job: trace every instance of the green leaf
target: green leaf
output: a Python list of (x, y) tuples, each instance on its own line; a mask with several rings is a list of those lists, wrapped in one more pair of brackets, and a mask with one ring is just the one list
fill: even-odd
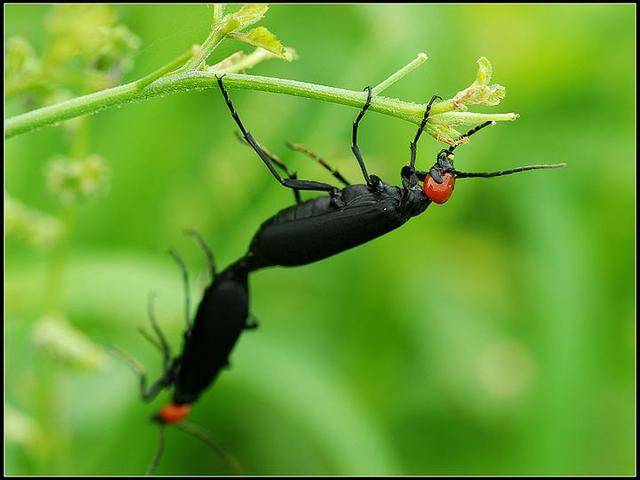
[(262, 19), (269, 8), (267, 4), (244, 4), (239, 10), (232, 14), (227, 15), (222, 19), (219, 33), (222, 35), (226, 35), (232, 32), (238, 32)]
[(476, 80), (473, 85), (488, 85), (491, 79), (492, 75), (492, 65), (486, 57), (480, 57), (477, 61), (479, 67), (477, 75)]
[(230, 37), (257, 47), (262, 48), (287, 61), (292, 61), (294, 58), (290, 49), (285, 49), (274, 34), (264, 27), (257, 27), (246, 33), (232, 33), (228, 35)]
[(256, 4), (245, 4), (236, 12), (231, 15), (239, 21), (243, 28), (257, 22), (258, 21), (263, 18), (269, 8), (268, 4), (254, 3)]

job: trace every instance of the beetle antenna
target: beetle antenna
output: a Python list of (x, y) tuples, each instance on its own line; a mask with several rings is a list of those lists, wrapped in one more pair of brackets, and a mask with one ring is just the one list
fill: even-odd
[(455, 145), (450, 146), (447, 150), (448, 153), (452, 153), (460, 144), (460, 141), (471, 136), (476, 133), (480, 130), (490, 125), (495, 125), (496, 121), (487, 121), (473, 128), (458, 138)]
[(242, 475), (244, 470), (239, 461), (229, 452), (225, 449), (216, 441), (212, 437), (205, 429), (193, 423), (184, 420), (174, 424), (177, 428), (192, 435), (197, 438), (219, 455), (233, 472), (238, 475)]
[(494, 177), (518, 173), (525, 171), (543, 169), (562, 168), (566, 166), (566, 163), (560, 163), (556, 164), (551, 164), (533, 165), (492, 172), (463, 172), (455, 171), (453, 172), (456, 178), (485, 178)]
[(164, 436), (164, 425), (159, 423), (158, 428), (158, 439), (156, 451), (152, 460), (146, 472), (146, 475), (152, 475), (155, 471), (158, 465), (164, 450), (165, 441)]

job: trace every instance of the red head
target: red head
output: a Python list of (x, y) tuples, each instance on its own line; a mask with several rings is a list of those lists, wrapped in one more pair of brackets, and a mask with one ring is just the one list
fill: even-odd
[(423, 186), (423, 191), (428, 198), (435, 203), (442, 204), (446, 202), (450, 197), (453, 191), (455, 183), (455, 177), (450, 173), (445, 173), (442, 177), (442, 183), (437, 183), (430, 174), (425, 179)]
[(454, 189), (455, 183), (455, 171), (453, 165), (454, 154), (447, 150), (442, 150), (438, 155), (437, 161), (424, 178), (423, 189), (424, 194), (433, 202), (439, 204), (445, 203), (450, 197)]
[(171, 424), (179, 422), (183, 420), (189, 413), (191, 409), (191, 404), (176, 404), (172, 403), (164, 406), (161, 409), (153, 418), (160, 423), (165, 424)]

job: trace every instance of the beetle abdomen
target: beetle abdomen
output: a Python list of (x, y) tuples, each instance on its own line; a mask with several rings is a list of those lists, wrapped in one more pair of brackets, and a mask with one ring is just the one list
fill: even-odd
[(249, 310), (247, 276), (246, 272), (236, 270), (232, 267), (217, 277), (215, 281), (208, 287), (198, 308), (194, 324), (186, 337), (178, 371), (175, 378), (174, 402), (181, 404), (194, 402), (203, 390), (211, 384), (221, 370), (228, 365), (230, 354), (243, 330), (247, 327)]
[(250, 246), (249, 252), (261, 261), (261, 266), (298, 266), (318, 261), (359, 245), (384, 234), (402, 225), (408, 218), (399, 212), (400, 199), (395, 191), (371, 192), (364, 186), (356, 185), (343, 190), (340, 200), (332, 205), (330, 196), (323, 196), (283, 210), (264, 223), (254, 237)]

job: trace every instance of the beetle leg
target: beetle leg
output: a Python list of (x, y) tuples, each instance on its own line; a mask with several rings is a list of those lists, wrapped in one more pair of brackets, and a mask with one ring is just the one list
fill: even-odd
[(131, 356), (122, 350), (113, 346), (108, 346), (109, 350), (125, 362), (139, 379), (139, 385), (141, 398), (146, 402), (149, 402), (155, 398), (161, 390), (172, 384), (173, 371), (171, 366), (165, 370), (159, 379), (148, 388), (147, 387), (147, 376), (144, 367), (136, 360)]
[[(296, 204), (300, 204), (301, 202), (300, 190), (296, 189), (293, 189), (294, 201), (295, 199)], [(293, 172), (289, 177), (291, 179), (297, 179), (297, 172)]]
[(262, 148), (253, 137), (250, 132), (247, 131), (234, 108), (233, 104), (223, 83), (223, 76), (216, 76), (222, 94), (234, 120), (240, 129), (244, 139), (258, 155), (263, 162), (267, 167), (271, 173), (281, 185), (296, 190), (310, 190), (330, 192), (334, 187), (328, 184), (324, 183), (306, 180), (301, 180), (290, 178), (282, 178), (273, 165), (268, 154)]
[(371, 185), (373, 188), (380, 192), (384, 189), (382, 180), (376, 175), (371, 174), (373, 175), (370, 175)]
[(144, 384), (141, 382), (142, 397), (144, 401), (149, 402), (155, 398), (162, 390), (171, 384), (164, 375), (158, 379), (155, 383), (151, 385), (147, 391), (144, 391)]
[(369, 86), (364, 89), (368, 92), (366, 101), (353, 124), (352, 131), (352, 151), (358, 162), (367, 185), (372, 186), (371, 180), (368, 173), (361, 153), (357, 141), (358, 128), (359, 124), (371, 103), (372, 93), (372, 88)]
[[(293, 179), (297, 179), (297, 172), (290, 172), (287, 167), (285, 163), (281, 160), (274, 154), (265, 148), (263, 146), (262, 149), (269, 158), (269, 160), (283, 171), (288, 178)], [(298, 205), (301, 201), (301, 198), (299, 190), (293, 190), (293, 191), (295, 201)], [(236, 135), (239, 140), (244, 144), (250, 146), (239, 132), (236, 131)]]
[(411, 157), (410, 158), (410, 167), (413, 168), (415, 167), (416, 155), (416, 149), (417, 143), (420, 137), (426, 126), (430, 113), (431, 108), (436, 99), (443, 99), (437, 95), (433, 95), (427, 105), (425, 110), (424, 115), (416, 134), (413, 141), (410, 144)]
[(154, 312), (154, 305), (155, 293), (150, 293), (148, 300), (148, 313), (149, 321), (153, 330), (156, 334), (158, 339), (158, 345), (162, 354), (164, 370), (166, 371), (169, 370), (171, 359), (171, 353), (169, 345), (165, 337), (156, 320)]
[(209, 268), (212, 278), (216, 278), (216, 271), (215, 262), (213, 254), (211, 250), (200, 234), (194, 229), (188, 229), (184, 231), (185, 235), (189, 235), (196, 239), (199, 245), (206, 255)]
[(340, 172), (336, 169), (330, 166), (326, 161), (313, 151), (307, 147), (299, 144), (295, 144), (290, 142), (286, 142), (287, 147), (295, 151), (297, 151), (316, 161), (328, 171), (331, 173), (334, 178), (335, 178), (345, 186), (349, 186), (350, 184)]
[(190, 293), (188, 273), (185, 265), (183, 260), (175, 250), (169, 249), (169, 253), (174, 259), (178, 265), (181, 271), (183, 276), (183, 280), (185, 299), (185, 319), (187, 326), (188, 332), (191, 328), (190, 313)]

